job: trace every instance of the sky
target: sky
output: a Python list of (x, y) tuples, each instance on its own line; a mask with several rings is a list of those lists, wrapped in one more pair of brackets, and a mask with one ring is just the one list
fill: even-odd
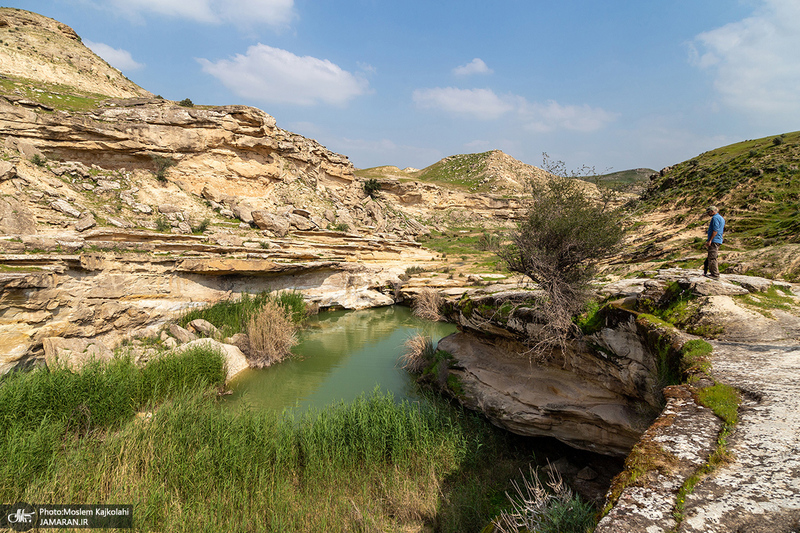
[(384, 165), (423, 168), (449, 155), (500, 149), (525, 163), (542, 166), (543, 153), (573, 169), (588, 166), (600, 173), (645, 167), (657, 170), (726, 144), (800, 130), (800, 0), (456, 0), (6, 0), (5, 6), (30, 10), (72, 26), (90, 48), (141, 87), (171, 100), (191, 99), (195, 104), (216, 105), (243, 104), (258, 107), (276, 118), (278, 126), (313, 139), (348, 157), (358, 169)]

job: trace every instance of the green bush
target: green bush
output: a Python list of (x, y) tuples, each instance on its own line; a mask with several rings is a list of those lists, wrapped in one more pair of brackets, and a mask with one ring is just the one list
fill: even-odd
[(187, 98), (184, 99), (178, 102), (178, 105), (185, 107), (194, 107), (194, 105), (191, 99)]
[(369, 196), (374, 199), (378, 196), (378, 192), (381, 190), (382, 186), (380, 182), (374, 178), (372, 178), (365, 181), (363, 185), (363, 189), (365, 193)]

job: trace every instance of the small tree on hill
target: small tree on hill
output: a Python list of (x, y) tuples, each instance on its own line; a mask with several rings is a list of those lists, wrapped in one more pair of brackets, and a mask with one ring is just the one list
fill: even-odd
[(527, 214), (511, 237), (512, 243), (500, 249), (498, 253), (510, 270), (523, 274), (538, 284), (545, 294), (545, 301), (541, 302), (540, 311), (543, 323), (541, 331), (532, 341), (537, 355), (542, 355), (555, 346), (564, 349), (570, 334), (576, 328), (572, 318), (581, 312), (591, 296), (589, 284), (595, 273), (597, 261), (613, 252), (621, 241), (624, 232), (620, 211), (610, 208), (606, 196), (596, 199), (590, 196), (584, 183), (572, 177), (557, 174), (550, 181), (531, 183), (532, 199)]

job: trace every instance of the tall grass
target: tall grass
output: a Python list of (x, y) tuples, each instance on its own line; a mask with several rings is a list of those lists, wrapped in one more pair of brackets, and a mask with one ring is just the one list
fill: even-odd
[[(501, 510), (497, 503), (514, 471), (532, 461), (530, 450), (480, 418), (439, 399), (416, 403), (400, 402), (377, 390), (352, 402), (302, 414), (226, 409), (213, 388), (224, 382), (224, 368), (219, 353), (165, 355), (141, 370), (125, 357), (105, 365), (95, 362), (76, 374), (60, 368), (6, 376), (0, 385), (0, 500), (60, 503), (129, 503), (134, 505), (134, 529), (165, 531), (400, 531), (430, 529), (455, 532), (480, 530)], [(134, 417), (135, 411), (146, 408), (153, 412), (150, 417)]]
[(198, 390), (223, 384), (226, 376), (222, 354), (200, 348), (160, 358), (141, 370), (127, 357), (115, 358), (110, 363), (92, 362), (76, 374), (63, 367), (8, 374), (0, 382), (0, 500), (16, 501), (15, 496), (27, 483), (50, 472), (68, 437), (94, 437), (110, 430), (116, 430), (132, 419), (137, 411), (187, 390)]
[(289, 315), (283, 307), (274, 301), (267, 301), (263, 307), (249, 320), (247, 327), (247, 333), (249, 340), (251, 366), (264, 368), (280, 361), (292, 354), (291, 349), (297, 342), (295, 327)]
[(224, 336), (230, 336), (236, 333), (245, 332), (250, 321), (269, 300), (281, 306), (291, 318), (293, 323), (298, 324), (305, 319), (307, 312), (306, 304), (301, 293), (295, 291), (276, 293), (265, 291), (255, 295), (244, 293), (237, 299), (223, 300), (205, 308), (195, 309), (180, 317), (178, 324), (185, 327), (191, 321), (198, 318), (206, 320), (216, 326)]

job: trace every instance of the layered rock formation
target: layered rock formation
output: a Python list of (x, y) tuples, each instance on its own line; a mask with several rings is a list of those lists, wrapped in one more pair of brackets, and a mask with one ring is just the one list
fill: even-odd
[[(711, 281), (694, 273), (678, 269), (656, 272), (654, 278), (635, 278), (608, 285), (601, 290), (605, 296), (618, 299), (616, 306), (606, 312), (604, 327), (575, 343), (564, 353), (556, 352), (546, 361), (533, 361), (522, 341), (538, 327), (535, 308), (535, 291), (509, 291), (481, 297), (463, 297), (453, 304), (451, 315), (461, 327), (461, 332), (440, 341), (439, 348), (453, 355), (448, 372), (458, 380), (457, 397), (467, 407), (481, 411), (496, 424), (522, 435), (552, 436), (572, 446), (611, 455), (625, 456), (660, 411), (664, 400), (661, 390), (671, 372), (677, 372), (680, 346), (692, 336), (664, 326), (660, 322), (638, 317), (637, 307), (650, 305), (675, 284), (696, 297), (685, 315), (692, 331), (714, 332), (733, 342), (751, 342), (758, 338), (794, 338), (800, 334), (800, 316), (779, 308), (770, 312), (781, 317), (780, 322), (758, 313), (759, 295), (778, 286), (783, 291), (790, 291), (790, 284), (746, 276), (725, 276), (723, 282)], [(786, 299), (796, 307), (798, 299), (787, 294)]]

